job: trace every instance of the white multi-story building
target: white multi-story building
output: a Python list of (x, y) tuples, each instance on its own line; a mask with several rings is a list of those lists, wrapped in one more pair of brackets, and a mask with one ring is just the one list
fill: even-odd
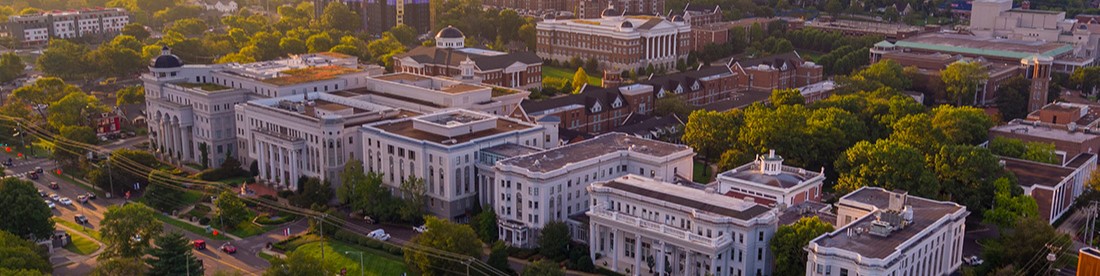
[(1096, 27), (1088, 22), (1081, 22), (1077, 19), (1066, 19), (1066, 11), (1035, 10), (1027, 7), (1013, 8), (1013, 0), (976, 0), (973, 4), (969, 28), (971, 32), (980, 37), (1030, 41), (1059, 42), (1074, 45), (1073, 59), (1065, 59), (1057, 61), (1073, 68), (1095, 65), (1096, 56), (1100, 54), (1100, 34), (1089, 30), (1089, 26)]
[(396, 193), (404, 180), (411, 177), (422, 178), (426, 187), (427, 210), (438, 217), (465, 222), (469, 213), (478, 203), (480, 173), (477, 167), (480, 151), (506, 144), (512, 144), (538, 148), (551, 148), (559, 145), (557, 134), (557, 122), (530, 123), (512, 118), (496, 116), (488, 113), (462, 109), (453, 109), (425, 115), (410, 117), (364, 125), (360, 130), (365, 170), (384, 173), (383, 184)]
[(519, 247), (531, 247), (537, 244), (537, 235), (546, 223), (552, 221), (565, 221), (572, 215), (582, 213), (588, 209), (586, 187), (593, 182), (603, 181), (629, 174), (637, 174), (671, 182), (680, 179), (688, 179), (692, 176), (694, 152), (690, 147), (636, 137), (621, 133), (610, 133), (576, 143), (545, 151), (532, 153), (499, 161), (494, 168), (495, 174), (483, 182), (486, 186), (481, 190), (492, 191), (490, 199), (498, 216), (500, 238), (508, 244)]
[(783, 159), (772, 150), (766, 155), (760, 156), (754, 161), (718, 175), (719, 188), (717, 192), (730, 196), (762, 204), (781, 208), (797, 205), (803, 202), (820, 200), (822, 183), (825, 178), (823, 172), (815, 172), (783, 165)]
[(704, 190), (660, 181), (635, 175), (628, 175), (612, 180), (593, 184), (587, 188), (590, 195), (589, 226), (589, 248), (596, 265), (629, 275), (771, 275), (774, 257), (768, 245), (777, 228), (778, 217), (772, 208), (719, 194), (708, 188)]
[(474, 83), (467, 83), (440, 77), (434, 77), (409, 73), (395, 73), (368, 78), (364, 87), (335, 93), (359, 98), (376, 103), (422, 113), (430, 113), (448, 109), (464, 109), (504, 116), (512, 114), (519, 106), (520, 102), (527, 98), (530, 92)]
[(656, 68), (674, 68), (677, 61), (686, 59), (691, 49), (691, 26), (679, 15), (671, 17), (626, 15), (620, 10), (609, 8), (603, 11), (601, 18), (589, 19), (559, 19), (548, 18), (537, 23), (537, 53), (540, 58), (561, 61), (567, 61), (575, 57), (598, 60), (604, 66), (619, 70), (637, 70), (652, 65)]
[(100, 8), (98, 9), (89, 9), (65, 11), (54, 11), (35, 14), (10, 16), (3, 28), (6, 33), (24, 46), (32, 46), (45, 45), (51, 37), (68, 39), (93, 35), (100, 35), (107, 37), (119, 34), (123, 27), (130, 22), (129, 14), (125, 9), (117, 8)]
[(142, 75), (147, 103), (148, 122), (153, 148), (162, 158), (181, 163), (201, 163), (204, 150), (208, 166), (219, 166), (227, 156), (234, 157), (238, 156), (237, 130), (234, 106), (255, 99), (286, 96), (317, 92), (328, 92), (365, 86), (368, 75), (380, 70), (360, 69), (355, 57), (333, 53), (321, 53), (297, 56), (287, 59), (244, 64), (185, 65), (165, 47), (161, 55), (151, 63), (150, 72)]
[(808, 254), (806, 275), (948, 275), (957, 270), (962, 262), (963, 239), (965, 232), (966, 207), (953, 203), (908, 196), (906, 192), (891, 192), (877, 187), (864, 187), (841, 198), (837, 204), (837, 223), (840, 227), (834, 231), (815, 238), (805, 248)]

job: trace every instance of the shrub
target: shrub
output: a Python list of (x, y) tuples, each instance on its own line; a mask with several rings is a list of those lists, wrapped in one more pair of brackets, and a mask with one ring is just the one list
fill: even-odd
[(208, 217), (203, 217), (199, 220), (199, 224), (204, 225), (209, 225), (211, 219)]
[(268, 201), (277, 202), (278, 200), (275, 196), (267, 194), (263, 195), (261, 195), (260, 198), (261, 198)]
[(281, 198), (282, 198), (286, 199), (294, 195), (294, 191), (290, 190), (283, 190), (281, 191), (280, 191), (276, 194)]
[(388, 244), (383, 244), (383, 248), (385, 248), (385, 252), (386, 251), (396, 256), (403, 256), (403, 249), (397, 246), (393, 246)]

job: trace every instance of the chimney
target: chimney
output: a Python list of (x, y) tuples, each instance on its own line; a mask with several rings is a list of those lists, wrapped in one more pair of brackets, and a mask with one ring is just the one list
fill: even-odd
[(907, 191), (895, 191), (890, 193), (890, 196), (888, 210), (899, 211), (903, 210), (907, 202)]

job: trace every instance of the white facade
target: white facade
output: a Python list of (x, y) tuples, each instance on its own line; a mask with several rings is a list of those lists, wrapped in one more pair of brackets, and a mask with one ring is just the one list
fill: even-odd
[(965, 234), (965, 219), (969, 213), (965, 207), (951, 202), (936, 201), (888, 191), (881, 188), (864, 187), (841, 198), (837, 205), (837, 230), (815, 238), (805, 248), (808, 254), (806, 275), (948, 275), (958, 270), (962, 263), (963, 238)]
[(480, 176), (477, 167), (480, 150), (508, 143), (539, 148), (551, 148), (557, 146), (557, 124), (534, 124), (510, 118), (468, 110), (447, 110), (442, 112), (364, 125), (360, 130), (362, 137), (360, 146), (365, 157), (364, 170), (384, 173), (383, 184), (394, 191), (398, 191), (403, 180), (410, 177), (422, 178), (426, 187), (427, 211), (439, 217), (459, 221), (467, 220), (466, 214), (479, 203), (477, 199)]
[[(354, 57), (337, 54), (310, 54), (283, 60), (241, 64), (184, 65), (166, 49), (154, 62), (149, 73), (141, 75), (146, 93), (148, 121), (154, 151), (162, 158), (181, 163), (200, 163), (202, 159), (201, 148), (205, 146), (210, 166), (219, 166), (227, 156), (238, 157), (237, 131), (234, 106), (252, 99), (304, 94), (308, 92), (327, 92), (363, 86), (369, 73), (359, 69)], [(310, 78), (310, 73), (323, 70), (343, 72), (335, 78)]]
[(528, 154), (499, 161), (494, 168), (495, 174), (487, 179), (486, 184), (493, 187), (482, 188), (495, 192), (487, 199), (497, 213), (500, 237), (509, 245), (520, 247), (536, 247), (537, 235), (547, 222), (568, 220), (569, 216), (585, 212), (588, 208), (586, 187), (595, 182), (608, 180), (629, 174), (644, 175), (656, 179), (670, 182), (691, 177), (693, 173), (692, 158), (695, 154), (690, 147), (641, 138), (621, 133), (609, 133), (590, 139), (542, 152)]
[[(1094, 33), (1085, 28), (1079, 28), (1082, 23), (1074, 19), (1067, 19), (1065, 11), (1056, 11), (1025, 9), (1013, 9), (1013, 0), (979, 0), (973, 2), (970, 24), (970, 31), (979, 37), (998, 38), (1017, 40), (1034, 41), (1062, 42), (1075, 45), (1073, 56), (1084, 60), (1077, 67), (1092, 65), (1092, 61), (1100, 52), (1100, 35)], [(1072, 60), (1066, 62), (1073, 63), (1077, 60)]]
[[(589, 229), (589, 245), (594, 263), (598, 266), (629, 275), (712, 275), (771, 275), (774, 257), (768, 245), (777, 228), (777, 215), (771, 208), (715, 193), (710, 189), (702, 190), (664, 182), (634, 175), (629, 175), (607, 181), (595, 183), (587, 188), (590, 194)], [(654, 259), (652, 271), (648, 261)]]
[(757, 203), (782, 208), (796, 205), (806, 201), (816, 201), (820, 199), (822, 192), (821, 188), (825, 177), (823, 172), (815, 172), (783, 165), (783, 159), (772, 150), (766, 155), (760, 156), (753, 162), (719, 174), (718, 179), (719, 187), (717, 192), (746, 200), (751, 200)]
[[(565, 20), (549, 19), (537, 22), (538, 45), (549, 45), (549, 52), (543, 47), (539, 47), (538, 54), (541, 58), (566, 61), (576, 56), (583, 58), (596, 58), (613, 68), (621, 70), (639, 69), (651, 64), (657, 66), (674, 67), (677, 60), (686, 60), (692, 27), (680, 18), (677, 22), (656, 16), (626, 16), (607, 14), (606, 10), (603, 17), (596, 19), (569, 19)], [(639, 56), (640, 58), (632, 60), (607, 59), (613, 57)]]
[(69, 39), (90, 35), (113, 34), (120, 33), (124, 26), (130, 23), (129, 14), (125, 9), (117, 8), (108, 8), (106, 9), (89, 9), (73, 11), (49, 12), (38, 14), (11, 16), (4, 27), (7, 32), (25, 45), (37, 45), (44, 44), (52, 37)]

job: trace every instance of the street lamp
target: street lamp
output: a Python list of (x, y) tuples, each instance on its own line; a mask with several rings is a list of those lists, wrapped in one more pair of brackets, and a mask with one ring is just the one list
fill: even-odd
[(360, 268), (359, 268), (361, 276), (364, 275), (365, 268), (363, 264), (363, 256), (362, 252), (356, 251), (346, 251), (345, 254), (351, 255), (349, 254), (355, 253), (359, 255), (360, 261)]

